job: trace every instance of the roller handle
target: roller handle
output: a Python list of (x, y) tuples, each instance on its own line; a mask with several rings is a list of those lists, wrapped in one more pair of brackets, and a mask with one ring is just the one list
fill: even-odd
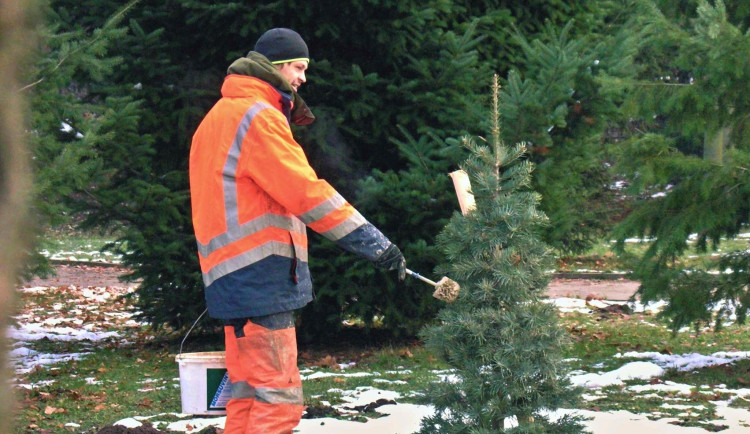
[(429, 284), (433, 286), (437, 286), (437, 283), (407, 268), (406, 273)]

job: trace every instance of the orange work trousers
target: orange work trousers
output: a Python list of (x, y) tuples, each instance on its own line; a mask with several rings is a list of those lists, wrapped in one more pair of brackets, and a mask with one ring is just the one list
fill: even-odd
[(267, 328), (248, 320), (243, 325), (225, 325), (226, 365), (232, 387), (232, 396), (227, 405), (227, 416), (224, 433), (229, 434), (282, 434), (292, 433), (292, 429), (298, 425), (304, 410), (301, 379), (297, 365), (297, 346), (294, 326), (279, 329)]

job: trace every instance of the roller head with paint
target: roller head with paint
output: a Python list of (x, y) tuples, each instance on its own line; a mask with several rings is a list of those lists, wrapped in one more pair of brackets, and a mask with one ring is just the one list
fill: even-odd
[(460, 289), (460, 287), (458, 283), (444, 276), (437, 282), (433, 296), (438, 299), (443, 301), (450, 302), (455, 301), (458, 296)]
[(444, 276), (437, 283), (420, 275), (420, 274), (406, 268), (406, 273), (411, 276), (419, 279), (435, 287), (435, 291), (433, 292), (433, 296), (438, 299), (447, 302), (454, 302), (458, 296), (460, 289), (460, 287), (458, 283)]

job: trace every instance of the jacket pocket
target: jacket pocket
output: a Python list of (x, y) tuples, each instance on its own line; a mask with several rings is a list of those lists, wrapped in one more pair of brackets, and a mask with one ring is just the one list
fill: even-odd
[(288, 232), (290, 240), (290, 244), (292, 249), (292, 257), (290, 273), (292, 280), (295, 284), (299, 284), (299, 279), (297, 271), (298, 261), (297, 248), (294, 242), (293, 236), (291, 232)]

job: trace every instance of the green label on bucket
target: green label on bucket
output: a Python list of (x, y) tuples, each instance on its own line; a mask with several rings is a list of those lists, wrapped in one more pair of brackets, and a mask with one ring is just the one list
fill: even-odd
[(225, 369), (213, 369), (209, 368), (206, 373), (207, 385), (207, 410), (225, 410), (227, 403), (231, 397), (231, 387), (229, 382), (227, 370)]

